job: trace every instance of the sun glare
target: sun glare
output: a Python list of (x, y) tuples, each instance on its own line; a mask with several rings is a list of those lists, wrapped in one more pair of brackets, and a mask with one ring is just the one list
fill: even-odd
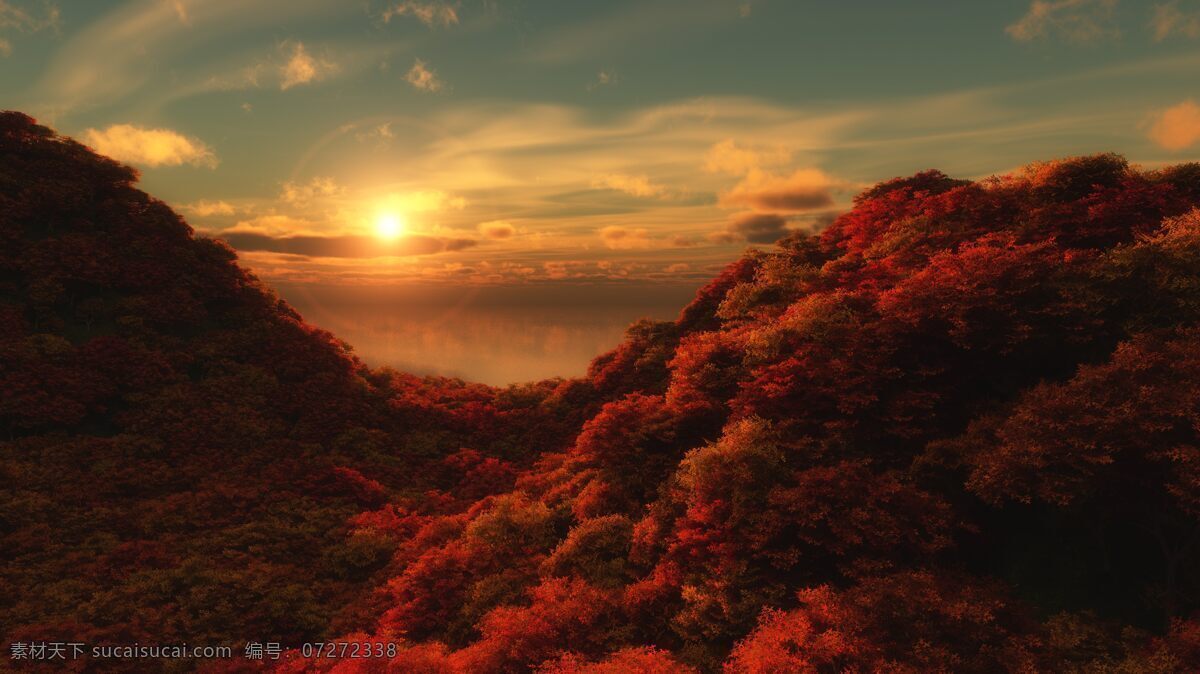
[(405, 227), (404, 219), (399, 215), (392, 213), (384, 213), (379, 216), (376, 222), (376, 235), (382, 239), (394, 239), (403, 234)]

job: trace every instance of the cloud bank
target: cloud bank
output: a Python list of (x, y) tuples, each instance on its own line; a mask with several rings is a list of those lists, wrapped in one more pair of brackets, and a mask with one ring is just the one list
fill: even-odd
[(478, 245), (476, 240), (461, 238), (444, 238), (422, 235), (409, 235), (389, 242), (374, 237), (350, 235), (334, 236), (302, 235), (286, 236), (272, 236), (264, 233), (233, 230), (215, 234), (239, 251), (280, 253), (312, 257), (361, 258), (416, 256), (463, 250)]

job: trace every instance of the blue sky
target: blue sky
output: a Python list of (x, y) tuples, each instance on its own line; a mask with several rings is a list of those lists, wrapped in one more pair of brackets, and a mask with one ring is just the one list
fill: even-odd
[(328, 284), (524, 284), (565, 280), (654, 283), (702, 280), (749, 245), (765, 245), (787, 229), (820, 227), (866, 184), (932, 167), (966, 178), (1008, 172), (1034, 160), (1112, 150), (1148, 167), (1196, 159), (1199, 136), (1200, 1), (1060, 0), (973, 2), (813, 2), (773, 0), (647, 0), (636, 2), (225, 0), (143, 0), (119, 2), (0, 0), (0, 84), (4, 107), (18, 109), (142, 170), (144, 188), (176, 207), (198, 230), (224, 237), (240, 249), (243, 260), (267, 279)]

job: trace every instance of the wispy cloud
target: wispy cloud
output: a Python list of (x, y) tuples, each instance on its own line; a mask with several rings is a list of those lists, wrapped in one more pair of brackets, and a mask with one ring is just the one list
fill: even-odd
[[(277, 44), (273, 49), (261, 48), (246, 51), (225, 60), (225, 68), (215, 73), (208, 73), (181, 83), (172, 83), (164, 87), (159, 99), (160, 104), (214, 92), (277, 88), (282, 91), (332, 80), (337, 77), (371, 68), (390, 49), (386, 45), (358, 44), (343, 44), (326, 45), (316, 48), (299, 41), (287, 40)], [(249, 113), (255, 107), (249, 103), (244, 103), (241, 108)]]
[(175, 12), (180, 22), (186, 25), (190, 23), (190, 16), (184, 0), (168, 0)]
[(453, 195), (445, 191), (436, 189), (411, 189), (392, 192), (382, 197), (381, 201), (390, 208), (406, 213), (424, 213), (439, 212), (451, 210), (463, 210), (469, 202), (463, 197)]
[(233, 216), (237, 211), (236, 207), (222, 200), (201, 200), (190, 204), (185, 204), (183, 208), (194, 215), (201, 217), (222, 216)]
[(1178, 2), (1169, 2), (1164, 4), (1156, 5), (1154, 13), (1150, 23), (1155, 41), (1162, 41), (1173, 36), (1179, 36), (1194, 39), (1200, 37), (1200, 9), (1194, 9), (1188, 12), (1181, 10)]
[[(213, 142), (226, 164), (234, 163), (228, 147), (267, 142), (269, 151), (252, 156), (250, 165), (189, 185), (186, 171), (150, 173), (151, 188), (188, 199), (213, 218), (256, 220), (272, 237), (305, 234), (329, 237), (371, 233), (388, 195), (421, 194), (396, 200), (395, 212), (405, 212), (409, 230), (450, 238), (465, 235), (494, 245), (460, 253), (472, 266), (501, 250), (524, 269), (543, 270), (547, 257), (634, 257), (659, 271), (684, 259), (699, 271), (709, 259), (733, 254), (709, 243), (704, 235), (721, 230), (712, 241), (737, 243), (804, 226), (798, 214), (825, 214), (850, 196), (853, 185), (935, 166), (959, 177), (985, 175), (1045, 154), (1045, 147), (1081, 147), (1142, 135), (1125, 145), (1129, 152), (1162, 155), (1145, 136), (1152, 132), (1146, 105), (1158, 105), (1152, 139), (1164, 147), (1188, 147), (1189, 115), (1163, 110), (1190, 94), (1164, 94), (1167, 82), (1187, 84), (1182, 73), (1200, 63), (1189, 53), (1156, 54), (1157, 59), (1193, 57), (1190, 65), (1152, 66), (1114, 56), (1094, 70), (1046, 67), (1045, 75), (930, 95), (871, 85), (832, 98), (815, 73), (811, 92), (781, 99), (769, 86), (723, 66), (699, 75), (714, 90), (760, 91), (762, 97), (668, 98), (681, 88), (654, 89), (657, 66), (626, 71), (658, 41), (661, 51), (683, 54), (684, 43), (710, 29), (746, 34), (787, 14), (779, 3), (755, 5), (751, 21), (737, 21), (738, 0), (649, 0), (632, 9), (596, 3), (556, 15), (532, 17), (537, 29), (520, 24), (518, 11), (509, 6), (487, 21), (467, 9), (479, 5), (381, 0), (365, 13), (361, 4), (328, 1), (136, 0), (70, 19), (62, 48), (46, 69), (46, 90), (25, 93), (27, 101), (82, 101), (61, 128), (105, 127), (115, 120), (173, 127)], [(1010, 40), (998, 31), (1029, 8), (1032, 16), (1010, 31), (1013, 39), (1071, 40), (1096, 31), (1067, 16), (1081, 13), (1112, 35), (1101, 0), (1010, 4), (1011, 15), (987, 29), (1002, 43)], [(509, 38), (517, 62), (495, 60), (481, 65), (482, 80), (453, 69), (450, 49), (471, 55)], [(1187, 37), (1188, 17), (1200, 0), (1181, 0), (1162, 13), (1162, 39)], [(566, 98), (549, 102), (527, 86), (505, 86), (509, 77), (535, 74)], [(1153, 2), (1133, 14), (1133, 28), (1148, 43)], [(337, 63), (321, 99), (302, 96), (322, 80), (322, 65)], [(380, 98), (418, 88), (410, 107)], [(190, 87), (189, 98), (220, 91), (202, 100), (181, 104), (179, 90)], [(288, 108), (302, 98), (321, 107), (308, 112)], [(235, 24), (237, 30), (213, 48), (213, 36)], [(445, 36), (471, 30), (472, 45)], [(241, 113), (239, 103), (253, 101), (253, 115)], [(220, 195), (225, 201), (203, 204), (195, 199)], [(40, 0), (10, 0), (38, 10)], [(36, 78), (40, 65), (21, 63)]]
[(1200, 141), (1200, 107), (1193, 100), (1188, 100), (1167, 109), (1156, 115), (1149, 131), (1149, 137), (1160, 146), (1171, 151), (1180, 151), (1188, 148)]
[(27, 33), (50, 29), (58, 29), (61, 15), (60, 11), (55, 4), (48, 2), (40, 2), (41, 12), (32, 11), (9, 0), (0, 0), (0, 29), (9, 29)]
[[(48, 2), (42, 2), (40, 6), (41, 11), (32, 11), (9, 0), (0, 0), (0, 30), (13, 31), (23, 33), (36, 33), (47, 29), (58, 30), (60, 19), (60, 11), (55, 4)], [(10, 39), (5, 38), (0, 38), (0, 56), (6, 57), (12, 54), (14, 48)]]
[[(834, 211), (860, 183), (923, 170), (920, 157), (939, 156), (935, 165), (963, 177), (985, 175), (1041, 155), (1046, 133), (1112, 128), (1113, 115), (1127, 129), (1145, 113), (1138, 104), (1104, 112), (1103, 127), (1090, 110), (1027, 121), (1011, 101), (1059, 85), (1041, 82), (1016, 88), (990, 87), (827, 110), (740, 97), (696, 98), (601, 114), (584, 106), (503, 100), (450, 102), (431, 114), (367, 117), (316, 141), (305, 157), (335, 157), (342, 141), (356, 147), (355, 134), (391, 121), (398, 161), (381, 181), (395, 191), (439, 189), (471, 200), (462, 210), (444, 209), (425, 217), (409, 217), (414, 229), (446, 235), (466, 233), (483, 241), (497, 241), (480, 222), (520, 222), (520, 240), (457, 253), (455, 259), (477, 268), (503, 248), (504, 259), (548, 275), (545, 259), (595, 259), (623, 250), (650, 266), (627, 270), (632, 276), (660, 273), (667, 263), (690, 262), (697, 273), (732, 254), (727, 246), (768, 242)], [(335, 206), (320, 227), (354, 234), (370, 231), (372, 212), (360, 220), (339, 218)], [(347, 212), (356, 202), (377, 206), (380, 191), (373, 188), (338, 200)], [(826, 171), (844, 153), (857, 158), (850, 170)], [(655, 194), (670, 198), (624, 198), (628, 193)], [(554, 274), (575, 274), (572, 267), (554, 267)], [(673, 185), (688, 185), (687, 194), (676, 194)], [(510, 279), (516, 271), (492, 271)], [(321, 208), (295, 212), (309, 217)]]
[(121, 161), (149, 167), (190, 165), (215, 168), (218, 162), (217, 157), (209, 147), (197, 139), (188, 137), (169, 129), (139, 127), (127, 124), (117, 124), (103, 130), (87, 129), (83, 134), (84, 141), (99, 153)]
[[(148, 92), (152, 100), (169, 101), (181, 96), (209, 91), (237, 89), (277, 84), (283, 77), (278, 57), (265, 62), (216, 77), (201, 72), (213, 66), (188, 60), (177, 62), (178, 57), (196, 49), (198, 44), (234, 24), (242, 31), (346, 11), (343, 5), (322, 0), (291, 0), (286, 3), (269, 2), (248, 3), (243, 0), (208, 0), (182, 3), (188, 20), (183, 21), (174, 2), (165, 0), (119, 3), (111, 11), (69, 33), (63, 46), (56, 52), (35, 87), (25, 94), (22, 106), (41, 117), (52, 117), (121, 100), (139, 91)], [(172, 63), (169, 80), (157, 69), (146, 67), (148, 59), (158, 63)]]
[[(701, 196), (727, 186), (725, 178), (697, 173), (697, 162), (714, 143), (736, 134), (744, 136), (752, 147), (769, 146), (773, 139), (786, 137), (799, 148), (821, 148), (838, 141), (848, 125), (867, 117), (856, 110), (829, 114), (809, 114), (747, 98), (698, 98), (646, 107), (600, 121), (582, 108), (563, 105), (512, 102), (472, 103), (442, 113), (418, 153), (404, 164), (408, 175), (454, 190), (519, 190), (527, 194), (561, 194), (593, 189), (599, 175), (645, 176), (650, 190), (687, 178), (689, 191)], [(686, 205), (692, 202), (680, 200), (672, 204)]]
[(1034, 0), (1025, 14), (1017, 21), (1006, 28), (1006, 33), (1015, 40), (1023, 42), (1059, 37), (1078, 43), (1093, 42), (1104, 38), (1118, 36), (1119, 32), (1112, 20), (1117, 0)]
[(336, 196), (344, 193), (344, 188), (331, 177), (320, 176), (313, 178), (306, 183), (284, 182), (279, 197), (282, 202), (289, 204), (307, 204), (317, 199)]
[(240, 220), (232, 227), (225, 229), (224, 232), (235, 232), (259, 234), (272, 237), (283, 237), (291, 235), (310, 234), (319, 236), (325, 234), (321, 229), (321, 224), (308, 219), (283, 213), (273, 212), (265, 214), (254, 215), (246, 219)]
[[(586, 16), (574, 24), (557, 29), (535, 44), (528, 56), (530, 60), (547, 63), (568, 63), (629, 48), (632, 44), (660, 39), (666, 31), (680, 33), (701, 34), (737, 20), (741, 10), (738, 6), (719, 2), (697, 2), (693, 0), (645, 0), (611, 12)], [(613, 5), (607, 3), (594, 3), (589, 6), (603, 10)]]
[(456, 8), (444, 2), (421, 2), (414, 0), (410, 0), (393, 5), (385, 9), (380, 16), (386, 24), (393, 18), (406, 16), (415, 18), (427, 26), (432, 27), (437, 25), (446, 26), (457, 24), (459, 20)]
[(438, 77), (434, 71), (429, 68), (422, 60), (416, 59), (414, 64), (406, 74), (405, 79), (410, 85), (419, 90), (431, 92), (436, 92), (444, 89), (444, 84)]
[(647, 175), (631, 175), (619, 173), (609, 173), (597, 177), (591, 182), (592, 188), (616, 190), (634, 196), (646, 198), (655, 197), (661, 197), (667, 195), (667, 188), (662, 185), (653, 183)]
[(377, 140), (386, 141), (394, 138), (394, 133), (391, 127), (391, 123), (387, 122), (375, 126), (363, 132), (357, 133), (356, 136), (359, 140)]

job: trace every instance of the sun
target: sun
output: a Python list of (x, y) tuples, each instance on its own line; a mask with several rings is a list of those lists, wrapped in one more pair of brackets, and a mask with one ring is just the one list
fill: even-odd
[(381, 213), (376, 220), (376, 234), (379, 238), (388, 240), (397, 238), (404, 233), (405, 227), (405, 222), (402, 216), (394, 213)]

